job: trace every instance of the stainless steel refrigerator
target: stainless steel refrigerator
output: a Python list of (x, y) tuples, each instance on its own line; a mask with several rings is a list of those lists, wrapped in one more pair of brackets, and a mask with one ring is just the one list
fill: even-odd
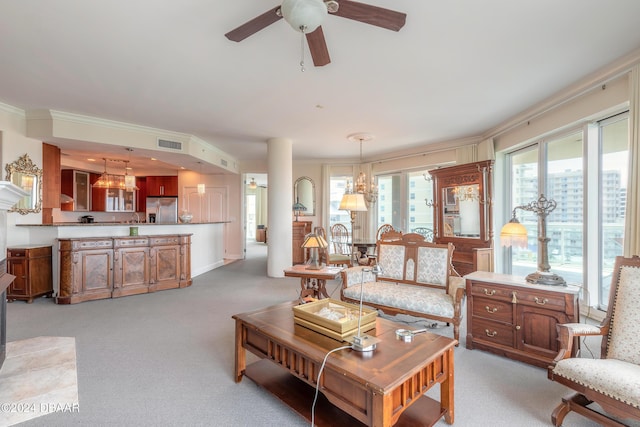
[(146, 207), (147, 223), (178, 223), (178, 197), (146, 197)]

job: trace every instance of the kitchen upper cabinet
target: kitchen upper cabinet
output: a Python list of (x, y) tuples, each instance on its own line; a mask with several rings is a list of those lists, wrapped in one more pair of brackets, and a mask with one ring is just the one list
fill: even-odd
[(61, 193), (72, 198), (74, 202), (68, 203), (63, 203), (60, 205), (62, 211), (89, 211), (91, 208), (91, 173), (82, 171), (67, 169), (63, 169), (61, 172)]
[(147, 196), (178, 196), (178, 176), (146, 176), (146, 192)]
[(136, 190), (128, 191), (121, 189), (92, 188), (92, 210), (95, 211), (118, 212), (134, 212), (136, 208)]

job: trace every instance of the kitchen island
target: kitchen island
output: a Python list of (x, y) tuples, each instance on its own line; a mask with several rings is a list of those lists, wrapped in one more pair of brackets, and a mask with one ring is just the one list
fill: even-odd
[[(224, 232), (227, 221), (219, 222), (165, 224), (153, 223), (111, 223), (107, 222), (89, 223), (16, 224), (16, 229), (21, 233), (19, 240), (31, 244), (47, 244), (53, 246), (53, 282), (54, 292), (57, 296), (60, 291), (60, 240), (65, 239), (99, 238), (134, 237), (146, 238), (173, 235), (190, 235), (190, 274), (194, 277), (224, 265)], [(132, 227), (137, 229), (138, 236), (130, 236)]]

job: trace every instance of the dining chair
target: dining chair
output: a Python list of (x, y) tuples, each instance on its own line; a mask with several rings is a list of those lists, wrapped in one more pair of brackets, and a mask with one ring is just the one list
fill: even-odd
[(427, 242), (433, 242), (434, 237), (433, 230), (429, 228), (425, 227), (417, 227), (412, 230), (413, 233), (416, 233), (422, 235)]
[(331, 237), (331, 246), (334, 250), (328, 254), (328, 264), (337, 265), (344, 265), (349, 267), (352, 266), (352, 247), (348, 230), (344, 224), (337, 223), (330, 227)]

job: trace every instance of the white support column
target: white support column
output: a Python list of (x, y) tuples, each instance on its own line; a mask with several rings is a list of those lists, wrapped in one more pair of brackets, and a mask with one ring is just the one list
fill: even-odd
[(292, 207), (293, 203), (292, 158), (292, 140), (285, 138), (272, 138), (267, 141), (268, 145), (267, 157), (269, 186), (268, 199), (268, 213), (269, 223), (267, 244), (268, 248), (267, 273), (268, 277), (284, 277), (284, 269), (291, 266), (292, 262)]

